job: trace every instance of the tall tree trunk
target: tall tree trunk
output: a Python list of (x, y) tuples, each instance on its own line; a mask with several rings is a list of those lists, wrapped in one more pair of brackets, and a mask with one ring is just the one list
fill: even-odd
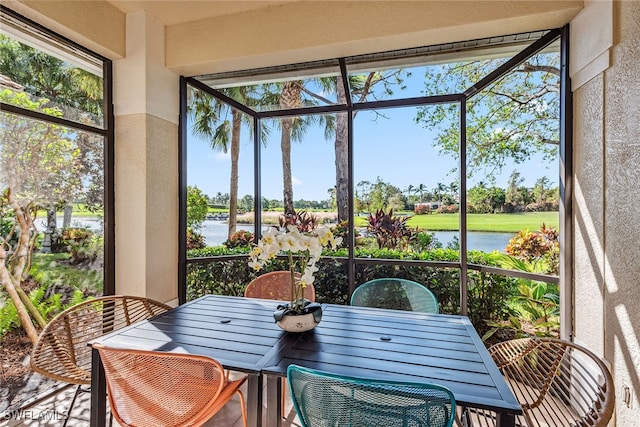
[(8, 200), (10, 206), (15, 210), (15, 217), (19, 225), (20, 231), (17, 237), (18, 239), (14, 253), (12, 257), (10, 274), (19, 281), (23, 280), (23, 275), (30, 261), (29, 257), (31, 240), (31, 234), (34, 228), (33, 221), (28, 210), (19, 205), (13, 198), (13, 195), (9, 192)]
[[(283, 170), (283, 201), (285, 214), (292, 214), (294, 210), (291, 165), (291, 140), (293, 127), (297, 119), (296, 117), (286, 117), (281, 119), (282, 128), (281, 141), (282, 160)], [(282, 109), (290, 109), (299, 107), (302, 102), (301, 97), (302, 85), (302, 81), (290, 81), (284, 83), (279, 100), (279, 104)]]
[(69, 204), (68, 204), (64, 206), (64, 212), (62, 228), (66, 228), (70, 227), (71, 223), (73, 209), (73, 205)]
[(230, 149), (231, 159), (230, 189), (228, 231), (228, 239), (236, 232), (237, 220), (238, 190), (238, 183), (239, 177), (238, 168), (238, 164), (240, 148), (240, 144), (241, 122), (242, 116), (240, 111), (234, 109), (232, 113), (232, 126), (231, 145)]
[(291, 165), (291, 136), (292, 118), (283, 118), (282, 121), (281, 147), (282, 155), (283, 179), (283, 194), (284, 214), (292, 214), (294, 211), (292, 182)]
[(6, 266), (6, 260), (7, 254), (2, 244), (0, 246), (0, 283), (7, 291), (17, 311), (21, 323), (27, 335), (34, 345), (37, 342), (38, 334), (26, 308), (21, 299), (11, 279), (11, 276)]
[[(335, 152), (336, 188), (337, 216), (338, 222), (343, 221), (347, 221), (349, 216), (348, 201), (349, 197), (348, 190), (348, 135), (347, 133), (348, 113), (337, 113), (336, 118), (336, 134), (334, 146)], [(346, 95), (342, 79), (339, 75), (337, 78), (337, 91), (338, 103), (346, 103)]]
[[(37, 234), (34, 224), (34, 220), (29, 209), (21, 206), (13, 197), (13, 193), (8, 190), (7, 195), (8, 204), (14, 209), (16, 219), (18, 223), (20, 230), (14, 254), (8, 262), (9, 268), (7, 268), (6, 251), (2, 261), (2, 267), (7, 271), (7, 277), (3, 278), (3, 282), (8, 281), (5, 285), (10, 294), (14, 292), (21, 304), (42, 327), (46, 324), (45, 320), (22, 289), (20, 284), (29, 271), (31, 261), (30, 256), (31, 252), (31, 247)], [(28, 326), (20, 319), (28, 334)], [(12, 295), (12, 300), (16, 303)], [(32, 327), (34, 325), (29, 321)]]

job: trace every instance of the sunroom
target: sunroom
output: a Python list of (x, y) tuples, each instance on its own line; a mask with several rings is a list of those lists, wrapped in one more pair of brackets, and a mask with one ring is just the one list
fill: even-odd
[[(63, 128), (74, 151), (84, 153), (74, 164), (83, 175), (79, 181), (56, 171), (53, 188), (76, 193), (55, 206), (65, 225), (95, 217), (91, 205), (100, 212), (91, 240), (103, 250), (99, 294), (137, 295), (175, 306), (207, 294), (238, 295), (257, 274), (248, 267), (248, 247), (232, 248), (244, 235), (256, 241), (281, 214), (294, 211), (327, 216), (330, 227), (341, 226), (342, 246), (320, 259), (314, 285), (319, 303), (348, 305), (351, 294), (361, 283), (381, 277), (408, 278), (425, 284), (436, 294), (442, 313), (469, 316), (481, 335), (490, 330), (493, 321), (509, 319), (500, 290), (535, 283), (559, 297), (551, 321), (527, 332), (551, 333), (582, 345), (607, 362), (615, 383), (616, 410), (612, 423), (631, 426), (637, 417), (640, 355), (637, 317), (631, 307), (640, 297), (634, 286), (634, 243), (640, 229), (633, 220), (637, 121), (634, 99), (640, 89), (632, 67), (637, 60), (638, 8), (634, 2), (316, 2), (284, 1), (262, 2), (37, 2), (3, 1), (2, 36), (98, 77), (100, 103), (64, 105), (54, 114), (27, 103), (54, 96), (17, 73), (3, 81), (3, 90), (30, 94), (29, 101), (2, 100), (3, 115), (53, 123)], [(553, 235), (557, 250), (539, 268), (503, 261), (516, 232), (527, 228), (536, 237)], [(204, 193), (209, 217), (193, 222), (192, 194)], [(374, 225), (387, 219), (403, 230), (397, 239)], [(522, 112), (515, 131), (514, 116), (498, 117), (494, 105)], [(39, 212), (37, 231), (61, 228), (43, 221)], [(64, 203), (75, 205), (70, 220), (63, 220)], [(519, 84), (520, 97), (498, 98)], [(193, 249), (194, 235), (200, 233), (203, 249)], [(510, 227), (504, 223), (515, 216), (526, 221)], [(270, 269), (286, 269), (285, 259)], [(237, 158), (234, 188), (234, 142)], [(447, 225), (432, 223), (446, 217)]]

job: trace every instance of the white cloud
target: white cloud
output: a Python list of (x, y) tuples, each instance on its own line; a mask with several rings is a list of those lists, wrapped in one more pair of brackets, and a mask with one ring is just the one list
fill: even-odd
[(292, 176), (292, 185), (295, 186), (301, 186), (303, 185), (303, 181), (296, 177)]
[(225, 153), (221, 151), (219, 151), (212, 155), (212, 159), (220, 161), (225, 160), (225, 161), (230, 159), (230, 152)]

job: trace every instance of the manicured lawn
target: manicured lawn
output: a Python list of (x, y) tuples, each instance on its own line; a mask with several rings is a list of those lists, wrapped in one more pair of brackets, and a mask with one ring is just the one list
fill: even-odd
[[(557, 212), (528, 212), (526, 213), (502, 214), (469, 214), (467, 217), (467, 224), (469, 231), (517, 232), (524, 229), (534, 230), (538, 230), (543, 223), (558, 228), (559, 224), (559, 216)], [(427, 215), (415, 215), (410, 218), (407, 223), (411, 227), (416, 227), (432, 231), (438, 231), (459, 230), (459, 216), (456, 214), (429, 214)], [(362, 227), (366, 226), (366, 217), (356, 217), (356, 226)]]

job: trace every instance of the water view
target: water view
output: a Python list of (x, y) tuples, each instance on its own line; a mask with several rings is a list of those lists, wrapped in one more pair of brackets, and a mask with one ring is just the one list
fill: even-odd
[[(468, 232), (468, 245), (470, 250), (478, 250), (486, 252), (493, 252), (495, 249), (503, 253), (509, 241), (514, 235), (513, 233), (485, 232)], [(227, 226), (226, 222), (217, 220), (205, 220), (200, 231), (205, 239), (205, 244), (209, 246), (214, 246), (222, 244), (227, 238)], [(459, 236), (457, 231), (438, 231), (434, 233), (436, 238), (445, 246)], [(254, 232), (254, 226), (250, 224), (238, 224), (237, 229)]]
[[(489, 232), (468, 232), (468, 246), (470, 250), (479, 250), (485, 252), (490, 252), (497, 250), (503, 253), (509, 241), (514, 235), (513, 233)], [(203, 222), (200, 232), (204, 237), (206, 246), (217, 246), (222, 244), (227, 238), (227, 222), (220, 220), (214, 220), (208, 219)], [(77, 227), (85, 227), (98, 232), (102, 231), (102, 219), (93, 217), (73, 217), (72, 222), (72, 226)], [(458, 232), (454, 231), (435, 231), (435, 236), (444, 246), (453, 241), (458, 237)], [(237, 229), (254, 232), (254, 226), (250, 224), (238, 224)], [(62, 227), (62, 217), (58, 217), (58, 227)], [(42, 224), (38, 224), (39, 229), (44, 229), (44, 220)]]

